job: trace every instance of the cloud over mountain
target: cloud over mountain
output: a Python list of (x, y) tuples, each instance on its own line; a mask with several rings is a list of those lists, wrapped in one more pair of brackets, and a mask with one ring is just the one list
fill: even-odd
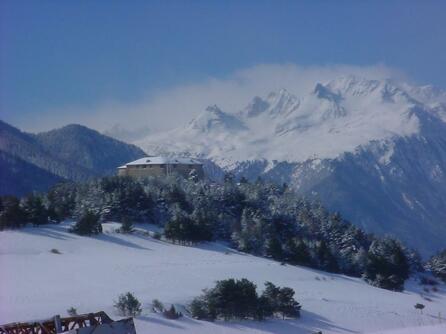
[(27, 130), (40, 131), (62, 126), (68, 123), (79, 123), (103, 131), (110, 130), (118, 124), (122, 129), (138, 132), (142, 126), (148, 127), (153, 131), (170, 129), (186, 122), (196, 115), (197, 110), (202, 110), (211, 105), (216, 104), (223, 110), (232, 110), (247, 104), (254, 95), (264, 96), (272, 91), (278, 91), (285, 86), (289, 91), (298, 95), (305, 94), (312, 90), (317, 82), (326, 82), (342, 75), (356, 75), (373, 79), (400, 78), (404, 76), (400, 71), (381, 65), (363, 66), (341, 65), (313, 66), (303, 66), (291, 64), (262, 64), (236, 71), (224, 77), (209, 77), (196, 81), (156, 91), (149, 92), (138, 101), (120, 101), (112, 98), (105, 101), (99, 101), (92, 105), (78, 105), (66, 106), (42, 112), (35, 118), (31, 117), (23, 127)]

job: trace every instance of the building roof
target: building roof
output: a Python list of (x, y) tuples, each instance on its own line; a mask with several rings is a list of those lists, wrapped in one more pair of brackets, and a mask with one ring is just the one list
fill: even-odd
[(147, 165), (158, 165), (165, 164), (174, 165), (178, 164), (189, 165), (200, 165), (202, 164), (198, 159), (182, 157), (174, 157), (154, 156), (150, 156), (152, 157), (147, 157), (135, 160), (117, 168), (126, 168), (126, 166)]

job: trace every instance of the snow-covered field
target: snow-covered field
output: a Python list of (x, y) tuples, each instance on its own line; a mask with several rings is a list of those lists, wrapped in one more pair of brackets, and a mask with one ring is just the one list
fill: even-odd
[[(81, 237), (67, 232), (68, 223), (41, 228), (28, 228), (17, 231), (0, 231), (0, 323), (44, 318), (57, 314), (65, 314), (67, 309), (72, 306), (82, 313), (103, 310), (116, 319), (112, 303), (120, 293), (131, 291), (144, 303), (143, 314), (136, 319), (137, 333), (312, 333), (319, 330), (324, 333), (384, 333), (389, 334), (446, 333), (446, 286), (440, 285), (436, 293), (431, 290), (427, 293), (414, 281), (407, 282), (405, 292), (397, 293), (373, 287), (356, 278), (326, 273), (302, 267), (283, 265), (273, 261), (236, 252), (220, 244), (212, 243), (194, 247), (179, 246), (153, 239), (140, 231), (151, 227), (139, 226), (139, 232), (131, 235), (124, 235), (113, 232), (120, 224), (110, 223), (104, 225), (105, 234), (97, 237)], [(296, 292), (296, 298), (303, 306), (302, 318), (295, 320), (270, 320), (263, 322), (247, 321), (226, 323), (218, 321), (214, 323), (199, 321), (186, 317), (179, 320), (168, 320), (150, 312), (150, 303), (155, 297), (166, 304), (185, 305), (204, 288), (211, 287), (216, 280), (232, 277), (239, 278), (245, 277), (256, 282), (260, 291), (266, 280), (281, 286), (291, 286)], [(423, 314), (413, 308), (416, 303), (426, 304)], [(53, 254), (50, 249), (57, 249), (61, 254)], [(435, 326), (422, 329), (417, 326)]]

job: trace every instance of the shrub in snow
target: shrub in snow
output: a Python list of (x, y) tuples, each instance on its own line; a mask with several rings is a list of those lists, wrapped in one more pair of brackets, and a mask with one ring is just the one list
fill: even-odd
[(174, 306), (175, 305), (171, 305), (171, 307), (163, 312), (163, 316), (168, 319), (177, 319), (183, 316), (181, 312), (177, 312)]
[(102, 233), (102, 227), (99, 221), (99, 215), (97, 215), (90, 211), (86, 211), (71, 229), (70, 231), (77, 234), (82, 235), (89, 235)]
[(0, 230), (6, 229), (10, 229), (19, 228), (23, 226), (25, 221), (25, 213), (23, 209), (20, 205), (19, 199), (13, 196), (2, 196), (0, 199)]
[(31, 223), (36, 226), (39, 225), (47, 224), (49, 216), (46, 207), (44, 206), (42, 198), (39, 196), (31, 193), (24, 198), (22, 202), (22, 207), (25, 215), (25, 219), (27, 223)]
[(67, 314), (70, 316), (74, 316), (78, 315), (76, 308), (72, 307), (71, 307), (67, 310)]
[(115, 302), (114, 306), (117, 310), (120, 315), (125, 316), (135, 316), (140, 315), (142, 310), (141, 308), (141, 304), (138, 300), (132, 293), (128, 292), (119, 296), (118, 301)]
[(152, 302), (152, 308), (154, 312), (164, 312), (165, 309), (164, 306), (161, 301), (157, 300), (159, 299), (154, 299)]
[(197, 319), (204, 320), (214, 320), (213, 316), (209, 314), (209, 308), (205, 297), (197, 297), (191, 302), (189, 306), (189, 310), (192, 316)]
[(414, 308), (420, 310), (421, 314), (422, 312), (422, 311), (425, 307), (426, 306), (420, 303), (416, 303), (414, 306)]
[(123, 233), (132, 233), (134, 230), (133, 225), (130, 219), (131, 218), (126, 217), (125, 216), (121, 225), (120, 232)]
[(271, 313), (279, 313), (283, 319), (286, 317), (296, 318), (300, 317), (300, 311), (301, 307), (299, 303), (294, 299), (294, 290), (288, 287), (278, 287), (270, 282), (265, 282), (265, 289), (262, 296), (267, 302), (267, 304)]
[(46, 197), (46, 201), (50, 218), (54, 221), (58, 222), (70, 217), (72, 217), (75, 208), (76, 202), (76, 196), (77, 184), (65, 182), (54, 185), (48, 192)]
[(193, 244), (202, 241), (208, 241), (212, 239), (212, 222), (207, 216), (204, 210), (196, 210), (190, 215), (189, 215), (178, 207), (176, 207), (171, 218), (166, 225), (164, 230), (164, 234), (167, 239), (184, 244)]
[(283, 318), (288, 317), (299, 317), (301, 306), (294, 300), (294, 290), (287, 287), (280, 288), (269, 282), (265, 284), (266, 288), (262, 295), (259, 297), (256, 291), (256, 287), (253, 283), (246, 279), (237, 280), (231, 279), (217, 281), (216, 286), (209, 290), (205, 290), (203, 295), (194, 299), (189, 306), (190, 312), (194, 318), (212, 320), (219, 318), (226, 320), (233, 319), (251, 319), (262, 320), (275, 314), (280, 314)]
[(51, 249), (50, 252), (54, 254), (61, 254), (61, 252), (57, 249)]
[[(255, 318), (258, 298), (255, 284), (245, 279), (238, 280), (230, 279), (217, 281), (216, 286), (209, 290), (205, 291), (204, 295), (193, 301), (191, 311), (199, 310), (199, 313), (205, 313), (207, 319), (213, 320), (217, 318), (223, 318), (224, 320), (235, 319)], [(193, 316), (198, 318), (200, 314), (192, 313)]]
[(395, 240), (388, 238), (387, 239), (375, 240), (370, 247), (368, 254), (366, 269), (364, 274), (364, 278), (373, 285), (390, 290), (401, 291), (404, 287), (404, 282), (409, 276), (409, 266), (408, 261), (404, 253), (402, 246)]
[(277, 237), (273, 236), (266, 240), (266, 247), (265, 252), (266, 250), (266, 255), (274, 259), (275, 260), (280, 261), (284, 258), (284, 254), (282, 245), (280, 241)]

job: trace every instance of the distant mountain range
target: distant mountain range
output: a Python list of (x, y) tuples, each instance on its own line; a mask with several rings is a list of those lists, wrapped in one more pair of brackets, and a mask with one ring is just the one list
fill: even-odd
[(263, 97), (254, 97), (248, 105), (240, 110), (223, 111), (216, 105), (210, 106), (184, 126), (162, 133), (153, 133), (131, 145), (111, 138), (79, 125), (71, 125), (44, 133), (34, 134), (24, 133), (0, 120), (0, 193), (23, 194), (31, 190), (44, 190), (59, 180), (79, 181), (114, 173), (116, 167), (129, 161), (145, 156), (140, 147), (150, 154), (187, 155), (206, 159), (205, 168), (209, 176), (218, 179), (228, 172), (254, 180), (259, 177), (281, 183), (285, 182), (301, 194), (321, 200), (328, 209), (339, 211), (348, 219), (370, 232), (394, 235), (427, 255), (446, 246), (446, 92), (431, 86), (417, 86), (389, 80), (371, 80), (346, 75), (330, 82), (316, 84), (310, 93), (298, 96), (283, 89)]
[(125, 143), (103, 135), (96, 131), (80, 125), (68, 125), (62, 128), (37, 134), (26, 133), (0, 120), (0, 167), (1, 171), (0, 194), (9, 194), (22, 195), (31, 191), (43, 191), (49, 188), (52, 184), (64, 180), (82, 181), (100, 176), (113, 174), (118, 166), (146, 155), (141, 149), (133, 145)]
[(319, 82), (309, 94), (297, 97), (284, 89), (264, 97), (256, 97), (242, 110), (223, 111), (217, 106), (210, 106), (189, 123), (184, 126), (162, 134), (154, 134), (134, 143), (151, 154), (183, 154), (210, 159), (214, 175), (221, 175), (224, 170), (253, 180), (260, 176), (278, 182), (286, 182), (300, 193), (320, 199), (330, 209), (339, 211), (353, 222), (372, 232), (393, 234), (426, 254), (446, 247), (446, 92), (431, 86), (417, 86), (389, 80), (370, 80), (349, 75), (323, 84)]

